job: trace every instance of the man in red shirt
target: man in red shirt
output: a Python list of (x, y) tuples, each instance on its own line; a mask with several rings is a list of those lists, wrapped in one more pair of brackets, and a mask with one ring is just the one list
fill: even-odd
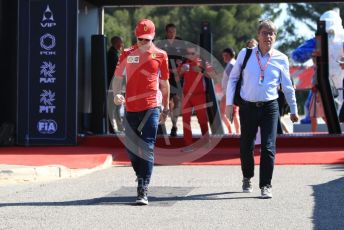
[(203, 62), (197, 54), (195, 46), (190, 46), (186, 48), (186, 53), (187, 61), (179, 67), (179, 73), (180, 77), (184, 79), (183, 88), (182, 110), (183, 124), (183, 131), (185, 143), (187, 147), (182, 150), (184, 152), (189, 152), (194, 151), (194, 147), (192, 145), (191, 117), (193, 109), (195, 110), (197, 117), (201, 130), (203, 136), (209, 141), (209, 136), (208, 121), (206, 109), (206, 85), (204, 80), (204, 76), (209, 77), (213, 71), (213, 68), (207, 63), (203, 64)]
[[(142, 19), (136, 26), (135, 33), (138, 43), (124, 50), (121, 55), (115, 71), (114, 88), (114, 102), (116, 105), (125, 104), (126, 110), (124, 125), (125, 125), (125, 145), (134, 170), (136, 174), (138, 183), (136, 203), (140, 205), (148, 205), (147, 192), (154, 164), (154, 146), (155, 146), (158, 123), (164, 123), (169, 110), (169, 95), (170, 91), (168, 77), (169, 79), (168, 58), (166, 52), (156, 47), (152, 41), (155, 35), (155, 27), (153, 21), (146, 19)], [(125, 99), (121, 92), (121, 85), (124, 74), (126, 77), (126, 90)], [(163, 108), (161, 113), (161, 107)]]

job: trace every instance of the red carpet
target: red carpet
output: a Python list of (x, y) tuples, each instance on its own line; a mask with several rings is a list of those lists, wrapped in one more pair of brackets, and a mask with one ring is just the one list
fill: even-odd
[(52, 165), (63, 165), (69, 168), (93, 168), (104, 163), (107, 157), (114, 150), (108, 148), (92, 147), (77, 146), (73, 147), (0, 147), (0, 164), (17, 165), (35, 166)]
[[(287, 135), (279, 136), (277, 140), (277, 146), (276, 165), (293, 165), (316, 164), (344, 164), (344, 135), (303, 135)], [(155, 152), (156, 162), (162, 161), (162, 164), (173, 164), (174, 158), (178, 158), (175, 164), (192, 165), (240, 165), (239, 148), (239, 138), (227, 136), (221, 138), (215, 148), (209, 150), (201, 157), (196, 159), (197, 153), (189, 158), (193, 161), (183, 161), (189, 153), (183, 153), (179, 151), (183, 144), (183, 138), (167, 139), (172, 143), (167, 143), (164, 138), (157, 139), (157, 147)], [(102, 146), (113, 146), (114, 150), (114, 164), (123, 165), (129, 165), (129, 161), (121, 140), (110, 137), (92, 137), (92, 141), (86, 141), (92, 145), (98, 142), (102, 142)], [(259, 165), (259, 150), (256, 149), (255, 159), (255, 163)], [(202, 155), (203, 153), (197, 154)]]
[[(130, 165), (123, 144), (123, 137), (119, 138), (112, 136), (89, 136), (79, 139), (79, 146), (57, 147), (0, 147), (0, 164), (37, 166), (46, 165), (63, 165), (69, 168), (92, 168), (104, 163), (107, 156), (113, 154), (115, 165)], [(288, 136), (280, 136), (277, 140), (277, 149), (276, 164), (281, 165), (327, 164), (344, 164), (344, 136), (315, 135), (311, 136), (302, 135), (300, 136), (290, 135)], [(213, 143), (217, 143), (216, 148), (202, 148), (192, 153), (184, 153), (180, 151), (183, 145), (183, 138), (168, 139), (160, 138), (157, 141), (157, 146), (155, 154), (157, 164), (163, 164), (176, 165), (180, 164), (187, 165), (240, 165), (239, 150), (239, 138), (235, 136), (227, 136), (217, 139), (213, 139)], [(255, 162), (259, 165), (259, 157), (258, 150), (256, 150)]]
[[(323, 164), (344, 164), (344, 149), (342, 148), (323, 149), (315, 148), (278, 148), (276, 158), (276, 165), (300, 165)], [(240, 165), (239, 148), (216, 148), (204, 156), (194, 161), (190, 162), (185, 162), (181, 164), (185, 165)], [(125, 151), (121, 149), (121, 150), (116, 151), (115, 156), (114, 164), (123, 165), (130, 165)], [(259, 155), (258, 151), (255, 151), (255, 163), (259, 165)], [(158, 158), (161, 153), (157, 152), (156, 157)], [(182, 154), (188, 154), (187, 152)]]

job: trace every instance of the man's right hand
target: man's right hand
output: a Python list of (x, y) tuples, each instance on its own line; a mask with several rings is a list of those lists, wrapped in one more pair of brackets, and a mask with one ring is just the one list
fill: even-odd
[(121, 105), (125, 103), (125, 99), (123, 95), (119, 94), (116, 94), (114, 97), (114, 101), (115, 105)]
[(233, 105), (227, 105), (226, 108), (226, 115), (230, 122), (232, 123), (233, 121)]

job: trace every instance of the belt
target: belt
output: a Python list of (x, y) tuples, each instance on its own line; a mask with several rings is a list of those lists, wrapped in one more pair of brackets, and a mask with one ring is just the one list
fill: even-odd
[(277, 99), (273, 99), (275, 100), (265, 101), (251, 102), (243, 100), (243, 104), (248, 104), (246, 105), (254, 106), (260, 108), (258, 107), (262, 107), (276, 100)]

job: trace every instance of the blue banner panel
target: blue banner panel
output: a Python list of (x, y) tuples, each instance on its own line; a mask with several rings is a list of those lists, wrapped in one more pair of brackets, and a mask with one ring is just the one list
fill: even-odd
[(18, 98), (18, 114), (17, 143), (25, 145), (71, 145), (76, 144), (77, 134), (77, 70), (76, 66), (77, 54), (77, 0), (21, 0), (19, 3), (19, 31)]

